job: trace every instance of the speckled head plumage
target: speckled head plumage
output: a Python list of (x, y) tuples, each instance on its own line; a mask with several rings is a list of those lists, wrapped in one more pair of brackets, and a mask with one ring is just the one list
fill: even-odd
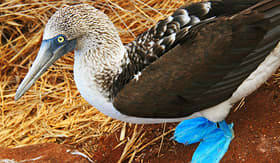
[(70, 6), (66, 6), (60, 9), (51, 17), (46, 25), (43, 37), (44, 40), (52, 38), (60, 34), (64, 34), (69, 40), (74, 39), (79, 37), (89, 32), (93, 32), (93, 30), (99, 30), (103, 28), (103, 31), (105, 30), (104, 28), (106, 28), (106, 30), (110, 30), (110, 28), (114, 28), (114, 26), (108, 17), (104, 13), (89, 5), (85, 4), (81, 4), (81, 5)]

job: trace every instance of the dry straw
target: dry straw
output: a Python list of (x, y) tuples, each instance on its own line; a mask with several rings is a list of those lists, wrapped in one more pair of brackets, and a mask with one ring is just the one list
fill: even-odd
[[(76, 88), (73, 78), (72, 70), (73, 60), (73, 53), (69, 54), (63, 57), (52, 66), (18, 102), (14, 101), (15, 92), (19, 84), (26, 74), (33, 62), (41, 42), (44, 27), (49, 18), (57, 9), (66, 5), (71, 5), (81, 3), (76, 1), (44, 1), (32, 0), (26, 1), (14, 0), (10, 1), (6, 0), (0, 4), (0, 110), (0, 142), (1, 146), (10, 147), (17, 147), (25, 145), (32, 144), (51, 142), (71, 144), (75, 145), (84, 143), (89, 139), (98, 139), (101, 135), (111, 134), (121, 129), (120, 140), (120, 145), (124, 145), (123, 153), (120, 158), (120, 162), (126, 159), (132, 161), (135, 155), (155, 141), (160, 142), (161, 138), (172, 130), (167, 131), (158, 137), (149, 139), (150, 141), (141, 141), (145, 134), (142, 127), (136, 126), (132, 135), (126, 135), (125, 130), (131, 125), (124, 125), (125, 123), (115, 120), (103, 115), (87, 103), (80, 95)], [(177, 8), (185, 3), (183, 0), (121, 0), (98, 0), (94, 1), (82, 1), (102, 10), (110, 17), (118, 29), (123, 42), (127, 43), (134, 39), (137, 35), (153, 25), (159, 20), (169, 15)], [(80, 148), (91, 157), (92, 150), (85, 145)]]

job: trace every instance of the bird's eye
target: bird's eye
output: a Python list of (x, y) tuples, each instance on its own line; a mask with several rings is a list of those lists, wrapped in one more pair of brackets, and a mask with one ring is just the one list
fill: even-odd
[(63, 36), (59, 36), (57, 39), (58, 44), (59, 43), (63, 43), (65, 40)]

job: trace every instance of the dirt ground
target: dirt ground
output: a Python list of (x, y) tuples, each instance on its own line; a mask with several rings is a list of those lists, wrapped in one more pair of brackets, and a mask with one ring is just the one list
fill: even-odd
[[(238, 162), (255, 163), (280, 163), (280, 88), (271, 80), (265, 85), (264, 85), (246, 99), (243, 107), (234, 112), (232, 111), (227, 119), (227, 123), (234, 122), (235, 137), (231, 143), (228, 151), (221, 162), (224, 163)], [(137, 153), (132, 161), (133, 162), (169, 163), (177, 163), (189, 162), (197, 144), (186, 146), (170, 140), (173, 134), (173, 132), (163, 138), (163, 141), (159, 140), (146, 148), (141, 152)], [(92, 145), (97, 145), (97, 150), (92, 151), (93, 159), (97, 162), (107, 163), (112, 162), (117, 162), (122, 153), (124, 146), (121, 146), (115, 149), (113, 148), (119, 143), (116, 137), (119, 137), (120, 131), (112, 135), (106, 136), (98, 142), (91, 141)], [(145, 139), (152, 139), (162, 134), (164, 128), (162, 124), (160, 125), (144, 125)], [(170, 123), (172, 124), (167, 124), (165, 130), (173, 128), (178, 124), (176, 123)], [(127, 130), (127, 134), (131, 134), (133, 127)], [(127, 163), (130, 160), (126, 160)]]

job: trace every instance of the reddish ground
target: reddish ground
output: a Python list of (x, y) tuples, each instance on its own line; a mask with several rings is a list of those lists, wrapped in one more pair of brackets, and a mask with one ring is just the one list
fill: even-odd
[[(250, 96), (246, 100), (245, 106), (235, 112), (232, 112), (227, 119), (227, 122), (234, 122), (235, 138), (231, 143), (228, 151), (221, 162), (226, 163), (236, 162), (257, 163), (280, 163), (280, 89), (270, 81), (268, 85), (263, 86)], [(163, 143), (160, 150), (160, 140), (146, 148), (135, 156), (134, 162), (168, 163), (177, 163), (189, 162), (197, 144), (186, 146), (182, 144), (175, 143), (174, 141), (169, 140), (172, 136), (173, 133), (168, 135), (163, 139)], [(92, 144), (97, 145), (97, 150), (92, 152), (94, 161), (99, 162), (109, 163), (110, 162), (115, 163), (120, 158), (124, 145), (114, 150), (112, 149), (119, 143), (115, 137), (119, 137), (119, 133), (114, 134), (103, 138), (97, 143), (93, 141)], [(145, 132), (146, 130), (145, 140), (151, 140), (161, 134), (163, 129), (162, 125), (145, 125)], [(167, 129), (175, 127), (177, 123), (173, 123), (166, 126)], [(132, 133), (132, 129), (128, 129), (128, 134)]]

